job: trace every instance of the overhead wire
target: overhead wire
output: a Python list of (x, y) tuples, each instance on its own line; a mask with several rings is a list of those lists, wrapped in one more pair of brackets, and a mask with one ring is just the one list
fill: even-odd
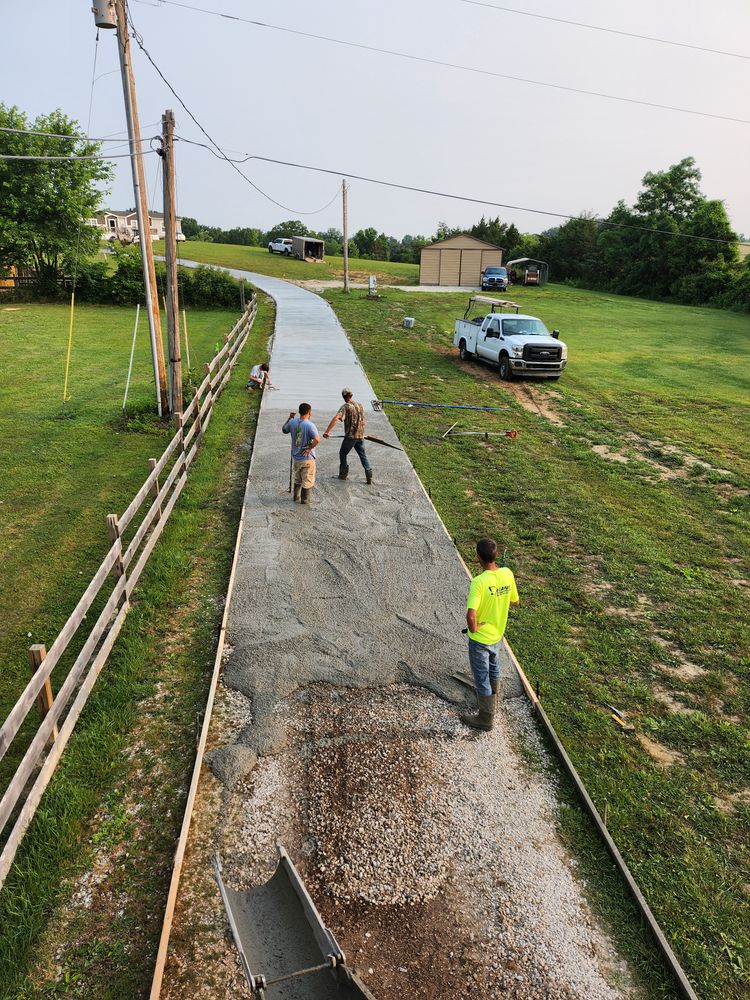
[(266, 199), (284, 210), (294, 214), (307, 215), (315, 215), (324, 211), (340, 196), (338, 187), (331, 199), (322, 207), (312, 211), (306, 211), (291, 208), (275, 199), (261, 188), (244, 173), (224, 152), (190, 110), (156, 63), (146, 48), (142, 36), (136, 29), (128, 10), (128, 14), (134, 39), (154, 69), (167, 87), (191, 119), (220, 155), (249, 185)]
[[(345, 169), (334, 169), (299, 163), (261, 155), (247, 153), (240, 161), (229, 161), (243, 163), (253, 160), (336, 176), (342, 176), (347, 178), (400, 190), (508, 210), (519, 211), (556, 218), (571, 220), (583, 218), (578, 215), (498, 202), (493, 200), (447, 192), (361, 175)], [(616, 222), (591, 216), (590, 221), (613, 228), (634, 230), (677, 238), (729, 245), (750, 245), (743, 242), (683, 233), (677, 233), (652, 227)], [(216, 155), (213, 149), (207, 144), (175, 134), (175, 140), (203, 148)]]
[[(447, 61), (334, 37), (225, 13), (172, 0), (160, 0), (160, 6), (166, 5), (247, 24), (258, 27), (366, 51), (493, 78), (502, 79), (555, 90), (688, 115), (746, 125), (750, 125), (750, 119), (741, 118), (624, 96), (503, 73), (492, 70)], [(135, 0), (141, 3), (145, 0)]]
[[(5, 127), (0, 127), (0, 132), (12, 133), (16, 134), (34, 136), (57, 138), (69, 140), (78, 140), (83, 137), (76, 135), (69, 135), (36, 130)], [(119, 135), (123, 130), (118, 133), (112, 133), (108, 136), (102, 137), (88, 137), (88, 142), (110, 142), (116, 145), (123, 145), (128, 141), (121, 138), (114, 138), (115, 135)], [(153, 125), (149, 125), (144, 127), (149, 129)]]
[(750, 54), (739, 53), (676, 40), (663, 38), (614, 28), (577, 21), (516, 8), (490, 3), (485, 0), (459, 0), (465, 4), (483, 8), (492, 9), (502, 12), (576, 27), (660, 44), (743, 60), (750, 60)]
[[(38, 155), (16, 154), (8, 154), (0, 153), (0, 159), (6, 160), (29, 161), (45, 161), (86, 160), (90, 161), (97, 160), (107, 161), (117, 159), (130, 158), (141, 154), (134, 152), (134, 153), (82, 155), (75, 154), (65, 155)], [(152, 150), (143, 150), (142, 156), (155, 151)]]

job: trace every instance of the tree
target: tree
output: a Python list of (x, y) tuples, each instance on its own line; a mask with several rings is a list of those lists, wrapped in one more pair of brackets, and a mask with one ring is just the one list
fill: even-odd
[(364, 259), (372, 259), (373, 253), (373, 248), (378, 236), (377, 230), (371, 227), (359, 230), (352, 238), (359, 248), (359, 255)]
[(197, 238), (199, 230), (199, 226), (196, 219), (189, 217), (182, 217), (181, 222), (182, 231), (187, 240), (192, 240)]
[[(104, 193), (100, 186), (112, 177), (112, 164), (98, 160), (36, 160), (24, 161), (0, 160), (0, 266), (31, 265), (37, 272), (41, 292), (49, 293), (57, 289), (59, 276), (66, 270), (71, 270), (79, 256), (84, 258), (98, 252), (101, 234), (87, 222), (98, 210)], [(87, 142), (77, 123), (58, 110), (30, 121), (17, 107), (9, 107), (0, 103), (0, 126), (69, 137), (62, 139), (44, 135), (0, 133), (0, 151), (7, 154), (43, 156), (93, 156), (99, 153), (101, 144)]]
[(299, 220), (287, 220), (276, 225), (264, 234), (264, 243), (273, 242), (275, 239), (296, 236), (313, 236), (317, 235)]

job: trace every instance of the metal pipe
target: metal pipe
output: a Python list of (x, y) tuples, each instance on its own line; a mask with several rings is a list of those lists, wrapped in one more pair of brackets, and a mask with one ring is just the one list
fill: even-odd
[(471, 406), (467, 405), (447, 404), (439, 404), (419, 402), (401, 401), (383, 399), (381, 400), (372, 400), (372, 406), (376, 411), (381, 410), (384, 404), (410, 407), (431, 408), (442, 408), (491, 412), (509, 411), (512, 407)]

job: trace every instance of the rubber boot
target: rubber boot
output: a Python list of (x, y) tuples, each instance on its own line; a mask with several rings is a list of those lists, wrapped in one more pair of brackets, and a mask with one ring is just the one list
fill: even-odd
[(493, 695), (497, 695), (499, 688), (499, 678), (490, 678), (490, 684)]
[(349, 470), (348, 466), (340, 466), (338, 478), (341, 480), (347, 480)]
[(461, 721), (466, 725), (472, 728), (484, 731), (489, 731), (493, 729), (496, 701), (496, 695), (477, 695), (478, 712), (474, 715), (461, 715)]
[(311, 490), (307, 488), (301, 487), (301, 504), (305, 505), (310, 503), (310, 494)]
[(367, 485), (371, 485), (373, 480), (373, 473), (371, 469), (367, 471), (366, 472), (366, 483)]
[(293, 499), (296, 503), (300, 500), (301, 490), (302, 488), (300, 484), (294, 484)]

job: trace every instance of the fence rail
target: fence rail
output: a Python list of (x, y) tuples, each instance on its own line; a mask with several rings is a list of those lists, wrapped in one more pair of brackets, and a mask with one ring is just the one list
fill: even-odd
[[(159, 459), (149, 459), (150, 473), (121, 516), (111, 514), (106, 518), (110, 547), (102, 563), (49, 650), (37, 644), (29, 648), (32, 677), (0, 729), (0, 760), (4, 757), (36, 704), (41, 721), (0, 800), (0, 838), (11, 820), (13, 824), (0, 854), (0, 887), (8, 875), (17, 850), (46, 789), (83, 708), (106, 661), (129, 610), (133, 591), (186, 482), (188, 472), (210, 421), (214, 404), (226, 385), (248, 336), (256, 315), (257, 301), (255, 295), (211, 361), (205, 364), (205, 375), (181, 417), (176, 418), (176, 432)], [(51, 676), (95, 602), (111, 579), (113, 587), (56, 695), (52, 696)], [(152, 500), (145, 512), (141, 511), (148, 497)]]

